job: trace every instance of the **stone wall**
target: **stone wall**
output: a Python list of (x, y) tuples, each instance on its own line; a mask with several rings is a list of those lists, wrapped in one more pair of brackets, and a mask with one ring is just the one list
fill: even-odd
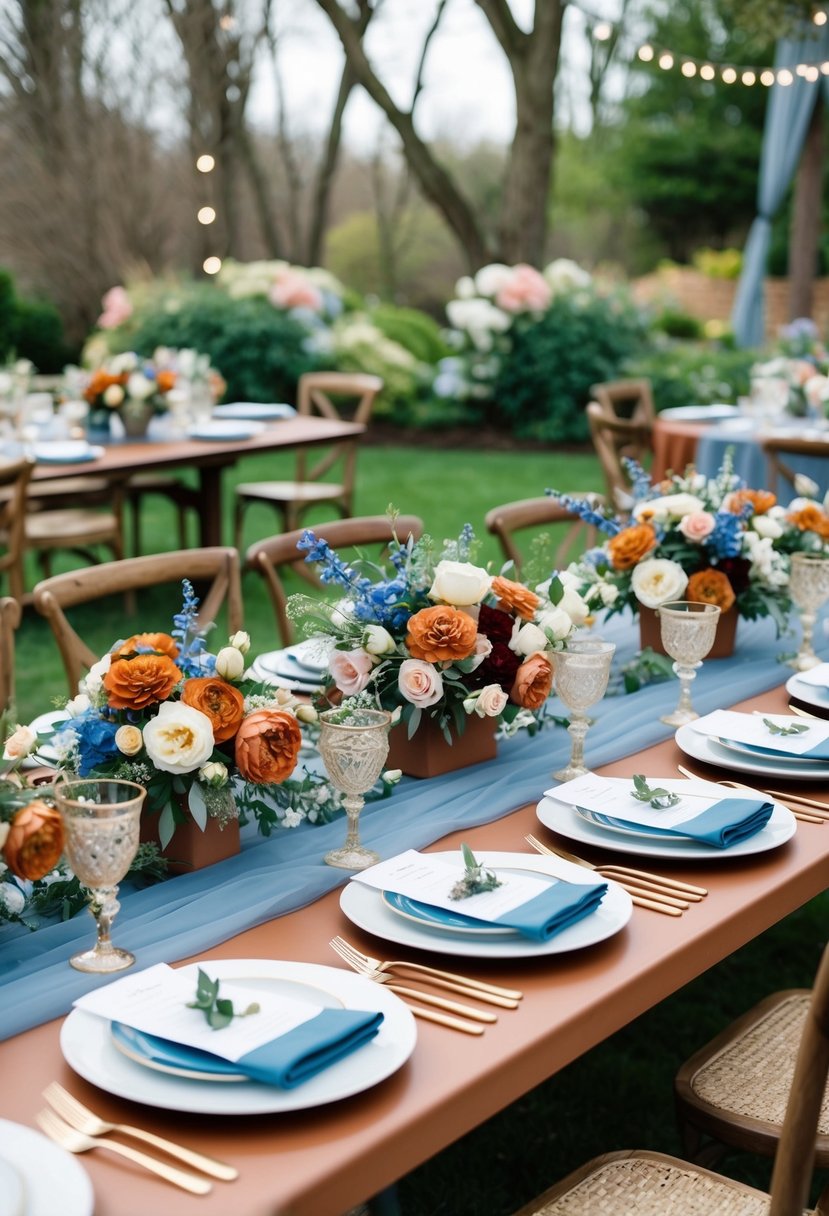
[[(715, 319), (729, 323), (738, 281), (712, 278), (690, 268), (671, 267), (634, 281), (632, 287), (634, 297), (641, 302), (676, 308), (704, 321)], [(768, 277), (765, 281), (765, 317), (767, 338), (773, 338), (779, 329), (789, 321), (788, 308), (789, 283), (787, 279)], [(829, 278), (819, 278), (814, 284), (812, 317), (822, 334), (829, 331)]]

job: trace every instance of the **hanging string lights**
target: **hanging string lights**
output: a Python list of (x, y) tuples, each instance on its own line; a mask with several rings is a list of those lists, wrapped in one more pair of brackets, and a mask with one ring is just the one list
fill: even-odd
[[(209, 174), (216, 168), (215, 158), (210, 153), (203, 153), (196, 158), (196, 169), (203, 174)], [(199, 223), (204, 226), (212, 225), (218, 216), (214, 207), (210, 205), (204, 205), (198, 209), (196, 217)], [(222, 259), (216, 255), (207, 255), (202, 264), (202, 270), (209, 275), (218, 274), (222, 266)]]

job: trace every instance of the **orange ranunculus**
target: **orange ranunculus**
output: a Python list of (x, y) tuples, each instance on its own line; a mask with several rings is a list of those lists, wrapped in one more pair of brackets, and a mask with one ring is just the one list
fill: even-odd
[(164, 393), (169, 392), (175, 386), (176, 380), (176, 373), (171, 370), (162, 370), (157, 373), (156, 382), (159, 392)]
[(499, 608), (508, 611), (515, 611), (523, 620), (532, 620), (535, 610), (541, 605), (541, 598), (523, 585), (519, 583), (497, 575), (492, 581), (491, 590), (499, 599)]
[(253, 712), (243, 719), (236, 737), (236, 761), (239, 772), (244, 780), (259, 784), (277, 784), (287, 779), (294, 770), (302, 739), (299, 725), (293, 714), (280, 710), (262, 709)]
[(637, 565), (657, 545), (657, 537), (654, 529), (649, 523), (632, 525), (623, 529), (606, 543), (612, 567), (617, 570), (628, 570)]
[(513, 702), (526, 709), (535, 710), (539, 709), (550, 695), (553, 681), (553, 668), (549, 659), (542, 652), (534, 652), (518, 668), (509, 696)]
[(57, 865), (64, 848), (64, 833), (62, 820), (58, 810), (37, 798), (18, 811), (12, 821), (2, 852), (3, 858), (13, 874), (28, 880), (36, 880), (49, 873)]
[(103, 685), (107, 693), (109, 706), (118, 709), (142, 709), (167, 699), (175, 686), (182, 678), (182, 672), (168, 655), (139, 654), (131, 658), (115, 658), (103, 679)]
[(235, 735), (244, 716), (244, 699), (242, 693), (230, 683), (217, 677), (191, 678), (183, 685), (181, 700), (186, 704), (202, 712), (211, 720), (213, 727), (214, 739), (217, 744), (226, 741)]
[(790, 513), (789, 520), (793, 525), (803, 531), (813, 531), (823, 539), (829, 539), (829, 517), (817, 504), (810, 504)]
[(766, 490), (743, 489), (734, 491), (727, 495), (723, 503), (723, 509), (734, 514), (739, 514), (748, 503), (753, 506), (755, 515), (761, 515), (767, 513), (777, 502), (776, 495)]
[(125, 385), (129, 375), (125, 373), (116, 375), (99, 369), (92, 373), (83, 395), (90, 404), (94, 405), (98, 398), (112, 385)]
[(179, 652), (178, 644), (169, 634), (158, 632), (148, 632), (134, 635), (125, 640), (114, 653), (114, 657), (126, 657), (136, 652), (140, 648), (166, 655), (173, 660), (177, 659)]
[(712, 568), (696, 572), (690, 576), (685, 594), (686, 600), (712, 604), (719, 606), (722, 612), (728, 611), (735, 602), (735, 595), (730, 582), (725, 574)]
[(477, 635), (477, 622), (466, 612), (448, 605), (439, 605), (434, 607), (423, 609), (409, 618), (406, 645), (411, 657), (431, 662), (448, 661), (465, 658), (474, 653)]

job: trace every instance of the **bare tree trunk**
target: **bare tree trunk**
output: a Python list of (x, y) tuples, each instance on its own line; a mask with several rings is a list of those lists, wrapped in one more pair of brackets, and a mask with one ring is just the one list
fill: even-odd
[(274, 220), (273, 211), (266, 181), (254, 142), (248, 129), (244, 126), (240, 132), (239, 141), (240, 150), (247, 170), (262, 234), (269, 257), (278, 258), (283, 257), (280, 238)]
[(794, 202), (791, 221), (789, 249), (789, 320), (812, 316), (814, 279), (816, 274), (822, 211), (823, 128), (824, 105), (822, 95), (818, 92), (805, 140), (796, 181)]
[(342, 136), (343, 117), (348, 100), (357, 82), (356, 76), (346, 61), (343, 71), (327, 138), (325, 152), (316, 177), (310, 207), (311, 213), (307, 249), (307, 261), (310, 266), (319, 265), (322, 259), (323, 238), (327, 226), (331, 192), (338, 162)]

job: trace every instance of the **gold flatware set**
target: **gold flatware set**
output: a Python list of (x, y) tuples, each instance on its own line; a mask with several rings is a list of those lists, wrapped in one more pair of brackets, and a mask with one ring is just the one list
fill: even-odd
[(758, 786), (751, 786), (728, 779), (713, 780), (694, 773), (682, 765), (677, 765), (677, 769), (683, 776), (696, 781), (702, 781), (708, 784), (743, 790), (769, 797), (787, 807), (798, 821), (821, 824), (829, 820), (829, 804), (790, 792), (771, 789), (763, 789)]

